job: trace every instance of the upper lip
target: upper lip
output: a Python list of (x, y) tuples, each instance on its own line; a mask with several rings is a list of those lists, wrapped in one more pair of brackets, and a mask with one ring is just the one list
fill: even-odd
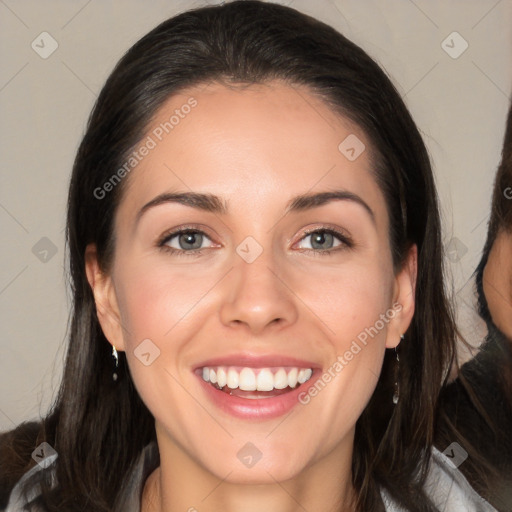
[(238, 366), (255, 368), (274, 367), (286, 366), (315, 369), (320, 367), (317, 363), (280, 354), (274, 354), (256, 355), (248, 353), (233, 354), (211, 358), (195, 365), (194, 370), (205, 367), (226, 366)]

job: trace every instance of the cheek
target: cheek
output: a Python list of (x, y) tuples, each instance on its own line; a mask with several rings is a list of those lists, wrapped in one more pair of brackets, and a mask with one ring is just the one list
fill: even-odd
[[(325, 333), (336, 348), (343, 350), (349, 340), (354, 339), (367, 328), (371, 328), (390, 307), (392, 300), (392, 273), (375, 262), (367, 262), (342, 266), (337, 269), (320, 269), (316, 272), (304, 272), (300, 286), (296, 287), (297, 293), (311, 309), (324, 326)], [(386, 330), (380, 321), (377, 328), (384, 336)]]
[(124, 272), (118, 277), (121, 284), (119, 305), (121, 316), (127, 331), (126, 335), (128, 344), (132, 346), (147, 338), (154, 339), (156, 343), (161, 342), (165, 339), (176, 341), (173, 331), (179, 323), (182, 328), (194, 315), (194, 311), (200, 300), (212, 285), (213, 281), (211, 273), (206, 272), (200, 273), (181, 270), (170, 271), (167, 265), (156, 262), (149, 264), (140, 263), (140, 265), (124, 266)]
[(324, 433), (334, 443), (340, 431), (353, 425), (362, 412), (374, 390), (380, 374), (385, 348), (386, 337), (388, 326), (397, 313), (392, 304), (392, 272), (374, 262), (373, 265), (353, 265), (323, 278), (320, 282), (317, 276), (310, 276), (303, 281), (304, 288), (298, 292), (321, 322), (325, 337), (318, 340), (318, 350), (325, 350), (326, 339), (330, 344), (329, 357), (321, 378), (302, 398), (304, 403), (314, 411), (313, 416), (323, 420), (325, 424), (338, 426), (331, 431)]
[(211, 284), (209, 279), (195, 277), (191, 279), (179, 272), (170, 272), (168, 267), (154, 261), (150, 264), (142, 258), (136, 262), (119, 263), (118, 269), (122, 269), (117, 276), (119, 284), (117, 291), (120, 314), (122, 319), (127, 361), (134, 384), (141, 398), (151, 412), (157, 419), (163, 414), (168, 414), (170, 410), (182, 410), (186, 406), (181, 369), (182, 356), (194, 328), (191, 323), (194, 318), (195, 306)]
[(210, 309), (206, 295), (219, 279), (207, 266), (201, 269), (182, 268), (170, 270), (168, 263), (142, 257), (118, 262), (117, 282), (116, 291), (123, 330), (127, 360), (135, 384), (143, 400), (154, 414), (161, 408), (161, 396), (169, 397), (169, 403), (182, 405), (183, 391), (181, 386), (188, 364), (187, 353), (191, 341), (203, 327), (208, 318)]

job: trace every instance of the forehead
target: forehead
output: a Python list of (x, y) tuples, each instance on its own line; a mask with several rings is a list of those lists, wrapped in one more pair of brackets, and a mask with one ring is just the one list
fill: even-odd
[(177, 190), (212, 193), (223, 197), (234, 207), (251, 207), (258, 210), (279, 209), (292, 196), (306, 192), (342, 188), (364, 197), (367, 202), (372, 203), (378, 217), (385, 216), (384, 200), (371, 171), (372, 162), (369, 140), (358, 127), (336, 113), (322, 100), (304, 87), (274, 81), (269, 83), (231, 86), (215, 83), (193, 87), (172, 96), (161, 106), (149, 125), (144, 138), (137, 147), (151, 147), (129, 175), (119, 210), (133, 212), (162, 192)]

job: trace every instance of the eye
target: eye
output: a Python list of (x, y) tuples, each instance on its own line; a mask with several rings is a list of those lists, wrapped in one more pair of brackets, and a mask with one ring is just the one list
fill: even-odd
[(169, 233), (165, 234), (162, 239), (158, 242), (158, 246), (165, 250), (178, 255), (191, 254), (201, 254), (204, 247), (202, 246), (205, 239), (210, 240), (208, 236), (201, 230), (188, 228), (182, 228)]
[[(211, 240), (202, 230), (186, 227), (172, 231), (163, 235), (157, 246), (163, 250), (179, 256), (200, 256), (203, 252), (203, 244), (205, 240)], [(354, 245), (350, 237), (340, 231), (328, 228), (317, 228), (306, 233), (300, 241), (310, 238), (311, 240), (309, 247), (298, 247), (305, 252), (310, 252), (316, 255), (329, 255), (342, 250), (353, 247)]]
[(307, 232), (306, 234), (300, 241), (310, 239), (309, 247), (298, 247), (306, 250), (306, 252), (312, 252), (322, 254), (331, 254), (338, 251), (353, 247), (353, 243), (351, 239), (341, 232), (333, 229), (321, 228)]

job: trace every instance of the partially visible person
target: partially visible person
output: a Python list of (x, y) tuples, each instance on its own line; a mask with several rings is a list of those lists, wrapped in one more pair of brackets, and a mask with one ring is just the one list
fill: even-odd
[[(468, 459), (458, 467), (466, 477), (498, 510), (512, 511), (512, 394), (512, 106), (508, 114), (501, 160), (495, 179), (488, 233), (481, 260), (475, 272), (478, 306), (478, 313), (487, 325), (487, 334), (477, 355), (471, 360), (462, 366), (457, 379), (445, 388), (441, 396), (441, 407), (445, 416), (438, 431), (438, 444), (443, 449), (449, 446), (450, 441), (457, 441), (468, 454)], [(488, 489), (480, 488), (476, 474), (482, 458), (496, 468), (497, 473)], [(471, 446), (478, 446), (478, 452), (472, 450)]]
[(479, 285), (482, 289), (480, 295), (480, 308), (481, 314), (487, 323), (492, 323), (510, 340), (512, 340), (512, 106), (508, 115), (504, 144), (502, 152), (502, 160), (497, 173), (494, 186), (492, 208), (487, 240), (480, 266), (477, 272)]
[[(487, 261), (482, 268), (481, 275), (481, 279), (483, 291), (482, 299), (484, 296), (490, 321), (510, 340), (512, 340), (512, 223), (507, 227), (503, 227), (498, 233), (487, 255)], [(512, 188), (510, 189), (511, 197), (509, 204), (512, 209)]]

